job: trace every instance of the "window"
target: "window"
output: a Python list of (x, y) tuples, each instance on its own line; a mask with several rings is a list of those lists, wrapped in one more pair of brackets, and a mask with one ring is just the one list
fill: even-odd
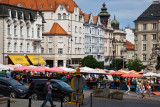
[(81, 37), (79, 37), (79, 43), (81, 43)]
[(75, 21), (77, 21), (77, 15), (75, 15)]
[(146, 54), (143, 54), (143, 61), (146, 61)]
[(38, 26), (37, 31), (37, 37), (40, 38), (40, 28)]
[(44, 37), (42, 37), (42, 41), (44, 42)]
[(34, 38), (34, 28), (32, 28), (32, 38)]
[(53, 40), (52, 36), (51, 38), (50, 36), (48, 39), (48, 42), (52, 42)]
[(79, 31), (79, 33), (82, 33), (82, 28), (80, 26)]
[(90, 49), (90, 54), (92, 51), (92, 47), (90, 47), (89, 51)]
[(10, 49), (11, 45), (11, 44), (9, 41), (8, 46), (8, 51), (12, 50)]
[(40, 9), (44, 8), (43, 7), (43, 5), (41, 5)]
[(29, 51), (29, 47), (30, 47), (28, 42), (27, 47), (27, 51)]
[(41, 48), (41, 53), (44, 53), (44, 48)]
[(90, 42), (88, 43), (92, 43), (92, 38), (90, 36), (89, 40)]
[(147, 29), (147, 25), (145, 24), (143, 24), (143, 30), (146, 30)]
[(77, 43), (77, 37), (75, 37), (75, 43)]
[(53, 53), (52, 48), (49, 48), (49, 53)]
[(14, 35), (18, 34), (17, 33), (17, 26), (14, 26)]
[(58, 37), (58, 42), (63, 42), (63, 37)]
[(156, 29), (157, 28), (157, 24), (155, 23), (153, 23), (153, 29)]
[(20, 29), (20, 36), (22, 37), (23, 36), (22, 31), (23, 33), (23, 26), (21, 26)]
[(20, 50), (21, 52), (23, 48), (23, 44), (21, 42), (20, 46)]
[(14, 51), (17, 51), (17, 43), (14, 43)]
[(62, 48), (58, 48), (58, 54), (63, 54), (63, 49)]
[(146, 35), (143, 35), (143, 40), (146, 40)]
[(66, 19), (66, 13), (63, 13), (63, 19)]
[(92, 32), (91, 27), (90, 29), (90, 35)]
[(153, 48), (155, 49), (157, 45), (158, 44), (153, 44)]
[(60, 5), (60, 10), (63, 10), (63, 5)]
[(37, 45), (35, 43), (33, 46), (33, 50), (35, 53), (37, 49)]
[(10, 25), (8, 25), (8, 35), (10, 35)]
[(77, 26), (75, 26), (75, 33), (77, 33)]
[(146, 51), (146, 44), (143, 44), (143, 51)]
[(153, 34), (153, 40), (156, 40), (157, 39), (157, 35), (155, 34)]
[(75, 55), (77, 52), (77, 48), (75, 48)]
[(62, 14), (58, 13), (58, 19), (61, 19), (61, 15)]
[(27, 37), (29, 37), (29, 27), (27, 27)]

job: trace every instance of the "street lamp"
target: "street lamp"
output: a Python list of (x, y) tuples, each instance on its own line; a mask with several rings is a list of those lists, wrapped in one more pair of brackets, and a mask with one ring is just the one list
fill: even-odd
[(123, 61), (123, 70), (124, 68), (124, 52), (126, 52), (126, 48), (124, 47), (122, 47), (121, 50)]

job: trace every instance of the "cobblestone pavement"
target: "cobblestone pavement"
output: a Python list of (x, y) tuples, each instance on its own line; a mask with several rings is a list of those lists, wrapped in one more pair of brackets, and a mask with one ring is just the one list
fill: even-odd
[[(92, 106), (93, 107), (160, 107), (160, 96), (158, 96), (152, 95), (151, 101), (147, 95), (146, 99), (141, 99), (140, 96), (135, 93), (131, 92), (131, 95), (127, 96), (129, 95), (124, 95), (124, 100), (114, 100), (101, 98), (97, 98), (93, 97)], [(28, 99), (15, 99), (15, 102), (11, 103), (11, 107), (28, 107)], [(85, 90), (84, 93), (85, 97), (84, 101), (84, 105), (80, 106), (83, 107), (90, 107), (90, 93), (93, 91), (89, 90)], [(39, 101), (32, 101), (32, 107), (40, 107), (43, 102), (42, 100), (37, 100)], [(63, 104), (63, 107), (79, 107), (75, 105), (66, 104)], [(54, 103), (56, 106), (57, 107), (61, 107), (61, 105), (59, 101), (54, 101)], [(0, 107), (7, 107), (7, 105), (5, 104), (0, 104)], [(46, 107), (50, 107), (49, 101), (46, 106)], [(115, 90), (110, 90), (113, 91)]]

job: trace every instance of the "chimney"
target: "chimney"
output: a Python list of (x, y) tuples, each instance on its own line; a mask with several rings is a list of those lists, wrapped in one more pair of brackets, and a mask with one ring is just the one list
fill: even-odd
[(159, 4), (160, 2), (159, 0), (155, 0), (157, 1), (153, 1), (153, 4)]

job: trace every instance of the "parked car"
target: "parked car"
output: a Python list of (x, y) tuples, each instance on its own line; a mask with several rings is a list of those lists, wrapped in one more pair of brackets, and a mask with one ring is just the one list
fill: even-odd
[(15, 98), (22, 98), (26, 97), (26, 96), (28, 92), (29, 87), (23, 85), (17, 81), (13, 79), (8, 78), (4, 78), (0, 77), (0, 94), (1, 94), (8, 97)]
[[(60, 99), (62, 95), (62, 97), (64, 102), (66, 102), (70, 101), (72, 92), (73, 91), (71, 87), (66, 83), (60, 80), (54, 80), (54, 78), (51, 82), (52, 86), (55, 90), (52, 90), (52, 98), (56, 98)], [(33, 80), (29, 88), (29, 94), (28, 94), (31, 98), (31, 99), (35, 100), (39, 99), (43, 99), (45, 98), (47, 93), (46, 88), (46, 83), (49, 81), (46, 79), (37, 79)]]

